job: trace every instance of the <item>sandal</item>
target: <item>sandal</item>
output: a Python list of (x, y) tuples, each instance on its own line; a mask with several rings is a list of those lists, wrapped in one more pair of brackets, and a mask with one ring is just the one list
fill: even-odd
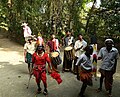
[(44, 95), (48, 95), (48, 92), (46, 88), (43, 92)]
[(40, 91), (43, 89), (39, 88), (38, 87), (37, 94), (39, 94), (43, 91)]

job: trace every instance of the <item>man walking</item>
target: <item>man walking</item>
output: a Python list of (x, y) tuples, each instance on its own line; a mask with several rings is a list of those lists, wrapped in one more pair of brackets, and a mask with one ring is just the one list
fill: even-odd
[(99, 52), (98, 55), (98, 60), (102, 59), (102, 63), (100, 67), (99, 71), (101, 74), (100, 81), (100, 85), (98, 89), (97, 88), (97, 92), (100, 92), (102, 90), (103, 78), (104, 80), (106, 91), (108, 91), (108, 96), (111, 97), (112, 97), (112, 93), (111, 95), (112, 91), (113, 77), (113, 75), (116, 71), (117, 62), (118, 56), (119, 55), (118, 50), (114, 47), (113, 46), (114, 43), (112, 39), (106, 39), (105, 42), (106, 47), (102, 47)]

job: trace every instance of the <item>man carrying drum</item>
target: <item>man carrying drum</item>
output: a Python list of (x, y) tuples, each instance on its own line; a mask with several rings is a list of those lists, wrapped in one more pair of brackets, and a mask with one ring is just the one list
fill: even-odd
[(75, 54), (74, 64), (73, 69), (73, 73), (76, 74), (77, 72), (78, 66), (75, 65), (79, 56), (84, 52), (84, 49), (87, 45), (87, 43), (83, 38), (82, 34), (79, 34), (78, 36), (78, 40), (76, 41), (74, 46)]
[(64, 74), (64, 71), (71, 71), (72, 67), (72, 62), (74, 57), (73, 50), (74, 42), (74, 38), (71, 34), (71, 32), (72, 31), (68, 30), (66, 31), (66, 35), (63, 41), (64, 47), (65, 47), (64, 52), (63, 65), (62, 71)]
[[(55, 38), (55, 36), (52, 32), (51, 37), (51, 39), (47, 42), (47, 46), (49, 49), (49, 51), (51, 59), (53, 71), (59, 72), (57, 69), (57, 64), (58, 66), (61, 62), (61, 59), (59, 55), (60, 53), (59, 46), (60, 48), (59, 44), (59, 40)], [(50, 74), (49, 69), (50, 67), (48, 65), (48, 71)], [(57, 58), (57, 59), (56, 60), (56, 58)]]

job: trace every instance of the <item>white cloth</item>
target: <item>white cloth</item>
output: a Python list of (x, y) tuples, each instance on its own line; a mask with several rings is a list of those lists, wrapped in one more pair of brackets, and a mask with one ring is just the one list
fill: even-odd
[(83, 53), (84, 54), (80, 55), (75, 65), (81, 66), (82, 67), (86, 70), (91, 70), (92, 68), (92, 63), (90, 59)]
[(25, 42), (24, 49), (25, 51), (26, 49), (28, 53), (33, 54), (35, 51), (35, 44), (37, 43), (32, 42), (31, 44), (27, 42), (26, 44)]
[(98, 52), (97, 54), (97, 44), (91, 44), (91, 45), (93, 48), (92, 58), (93, 60), (93, 56), (95, 53), (97, 57)]
[[(83, 50), (87, 46), (87, 42), (85, 40), (82, 40), (82, 41), (78, 40), (75, 42), (74, 48), (75, 50), (79, 48), (82, 47), (81, 49), (75, 52), (75, 56), (78, 57), (83, 53)], [(82, 46), (83, 46), (83, 47)]]
[(23, 27), (24, 33), (24, 37), (28, 37), (31, 36), (32, 32), (29, 26), (27, 26), (27, 25)]
[(74, 37), (72, 36), (71, 36), (68, 41), (68, 46), (70, 46), (73, 42)]

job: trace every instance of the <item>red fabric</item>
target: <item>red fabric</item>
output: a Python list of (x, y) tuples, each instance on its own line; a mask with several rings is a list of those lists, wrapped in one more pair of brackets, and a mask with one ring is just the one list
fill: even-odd
[(34, 63), (34, 65), (45, 65), (47, 61), (49, 63), (50, 63), (50, 59), (47, 53), (43, 53), (45, 54), (41, 57), (38, 56), (37, 53), (34, 53), (32, 57), (32, 63)]
[(50, 52), (56, 51), (57, 49), (56, 39), (48, 41), (47, 45), (50, 47)]
[(52, 41), (48, 41), (47, 44), (49, 46), (50, 50), (50, 52), (53, 52), (54, 50)]
[(61, 75), (56, 72), (52, 72), (51, 77), (56, 80), (59, 85), (62, 81), (61, 77), (59, 76)]
[(95, 54), (93, 54), (93, 58), (96, 58), (97, 60), (97, 55)]
[(97, 70), (98, 69), (94, 67), (92, 70), (92, 72), (96, 72)]
[(39, 70), (35, 69), (34, 68), (33, 73), (36, 79), (36, 83), (40, 83), (40, 80), (42, 80), (43, 84), (47, 86), (47, 84), (46, 80), (47, 80), (46, 76), (46, 72), (45, 71), (41, 72), (41, 70), (37, 69)]
[(57, 49), (56, 40), (55, 38), (52, 42), (53, 44), (53, 48), (55, 52)]
[(50, 63), (50, 58), (49, 58), (47, 53), (43, 53), (45, 54), (41, 57), (38, 56), (37, 53), (34, 53), (32, 57), (32, 61), (34, 65), (33, 73), (36, 78), (36, 82), (39, 83), (40, 83), (40, 80), (44, 81), (43, 82), (43, 84), (47, 86), (47, 81), (46, 83), (47, 78), (46, 77), (46, 73), (45, 68), (46, 62)]
[(81, 71), (80, 74), (80, 80), (88, 85), (90, 85), (91, 87), (92, 83), (92, 72), (90, 72), (83, 70), (85, 71)]

